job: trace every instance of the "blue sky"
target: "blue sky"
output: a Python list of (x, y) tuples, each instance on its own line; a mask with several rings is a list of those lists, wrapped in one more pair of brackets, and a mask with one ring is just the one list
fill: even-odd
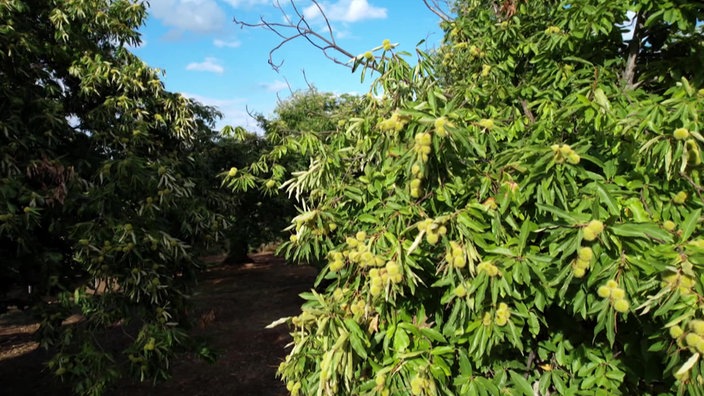
[[(368, 81), (361, 85), (359, 72), (353, 75), (350, 70), (327, 59), (321, 52), (303, 39), (292, 41), (274, 54), (274, 62), (285, 61), (277, 73), (268, 65), (269, 51), (281, 41), (274, 33), (263, 29), (241, 28), (233, 22), (233, 17), (248, 22), (256, 22), (261, 18), (274, 22), (282, 22), (284, 17), (271, 0), (150, 0), (149, 19), (141, 29), (143, 44), (132, 51), (150, 65), (165, 71), (164, 81), (168, 90), (182, 93), (204, 103), (218, 107), (225, 115), (219, 127), (228, 124), (254, 130), (256, 125), (247, 115), (247, 109), (270, 116), (279, 98), (284, 99), (290, 95), (289, 85), (293, 91), (307, 89), (303, 71), (309, 82), (322, 91), (341, 93), (365, 93), (368, 89)], [(396, 49), (413, 52), (419, 40), (428, 40), (420, 48), (427, 49), (436, 47), (442, 37), (438, 17), (426, 8), (422, 0), (328, 0), (320, 2), (331, 23), (338, 44), (353, 54), (361, 54), (379, 45), (387, 38), (400, 45)], [(315, 11), (310, 0), (295, 0), (296, 7), (307, 17), (312, 26), (323, 27), (323, 20)], [(279, 0), (284, 9), (290, 10), (290, 0)]]

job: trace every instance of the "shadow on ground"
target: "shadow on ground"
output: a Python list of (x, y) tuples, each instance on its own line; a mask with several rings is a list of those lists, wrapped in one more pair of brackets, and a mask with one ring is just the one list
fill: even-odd
[[(316, 272), (312, 267), (291, 266), (269, 253), (251, 254), (252, 261), (241, 265), (215, 265), (203, 274), (194, 299), (195, 304), (194, 314), (199, 318), (193, 336), (204, 339), (219, 354), (216, 362), (208, 363), (194, 356), (185, 356), (173, 363), (171, 379), (154, 387), (151, 383), (145, 384), (122, 383), (109, 395), (119, 396), (152, 395), (156, 396), (175, 395), (209, 395), (278, 396), (287, 394), (284, 386), (275, 376), (276, 369), (286, 353), (284, 346), (290, 342), (287, 328), (283, 325), (269, 330), (264, 327), (278, 318), (298, 314), (301, 301), (298, 294), (311, 288)], [(2, 380), (2, 395), (70, 395), (69, 389), (56, 381), (42, 364), (48, 355), (31, 343), (31, 332), (36, 329), (32, 323), (24, 322), (18, 318), (7, 319), (0, 323), (0, 376)]]

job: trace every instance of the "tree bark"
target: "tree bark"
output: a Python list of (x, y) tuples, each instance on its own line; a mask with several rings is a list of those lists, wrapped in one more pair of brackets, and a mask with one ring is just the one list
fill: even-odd
[(635, 81), (638, 57), (641, 45), (642, 27), (642, 14), (638, 13), (634, 18), (634, 27), (633, 36), (630, 41), (628, 47), (628, 53), (625, 68), (622, 77), (626, 90), (634, 89), (637, 85)]

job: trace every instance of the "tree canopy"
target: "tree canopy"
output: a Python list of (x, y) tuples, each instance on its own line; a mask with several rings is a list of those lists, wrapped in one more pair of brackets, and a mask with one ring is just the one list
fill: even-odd
[(353, 59), (355, 71), (376, 77), (369, 96), (349, 97), (311, 91), (282, 102), (271, 120), (260, 117), (266, 141), (237, 128), (234, 139), (213, 132), (217, 111), (166, 90), (158, 73), (129, 52), (146, 17), (145, 3), (127, 0), (71, 1), (7, 0), (0, 5), (0, 291), (9, 296), (31, 284), (30, 303), (41, 320), (41, 344), (54, 352), (48, 365), (57, 375), (72, 381), (76, 394), (101, 394), (125, 372), (143, 380), (164, 378), (176, 352), (195, 345), (188, 339), (188, 298), (203, 254), (229, 239), (234, 250), (247, 249), (241, 235), (272, 235), (272, 217), (287, 217), (290, 208), (276, 192), (294, 197), (298, 212), (289, 225), (290, 238), (279, 248), (292, 260), (322, 263), (318, 290), (305, 293), (301, 314), (281, 321), (291, 326), (294, 345), (278, 370), (293, 395), (671, 394), (701, 394), (704, 371), (704, 242), (702, 238), (701, 115), (704, 105), (704, 5), (698, 1), (604, 0), (456, 1), (452, 17), (435, 6), (445, 32), (443, 44), (434, 52), (399, 53), (389, 39)]
[[(32, 293), (25, 296), (41, 320), (40, 343), (54, 352), (48, 367), (58, 375), (71, 381), (77, 394), (101, 394), (121, 375), (129, 373), (142, 380), (166, 377), (173, 354), (190, 345), (186, 331), (189, 325), (188, 294), (200, 265), (199, 257), (222, 242), (237, 215), (238, 199), (220, 188), (219, 175), (246, 154), (248, 149), (219, 137), (213, 128), (219, 112), (164, 89), (160, 73), (145, 64), (127, 49), (140, 43), (138, 29), (147, 17), (145, 3), (123, 0), (85, 1), (10, 0), (0, 3), (0, 245), (0, 296), (16, 295), (30, 284)], [(80, 320), (69, 326), (64, 321), (72, 315)], [(218, 153), (227, 150), (227, 159)]]
[[(455, 19), (444, 21), (445, 41), (435, 53), (418, 52), (413, 64), (388, 41), (354, 59), (361, 73), (378, 72), (373, 91), (383, 96), (366, 96), (363, 111), (339, 124), (333, 134), (304, 131), (272, 151), (310, 149), (311, 163), (285, 184), (288, 193), (303, 198), (302, 209), (291, 225), (291, 239), (281, 248), (293, 257), (310, 253), (328, 260), (320, 276), (331, 284), (323, 291), (306, 293), (301, 314), (287, 319), (295, 344), (278, 370), (293, 395), (616, 394), (701, 394), (704, 345), (704, 243), (702, 239), (701, 114), (704, 104), (702, 3), (693, 1), (502, 1), (463, 0), (455, 2)], [(246, 168), (230, 181), (233, 186), (252, 176)]]

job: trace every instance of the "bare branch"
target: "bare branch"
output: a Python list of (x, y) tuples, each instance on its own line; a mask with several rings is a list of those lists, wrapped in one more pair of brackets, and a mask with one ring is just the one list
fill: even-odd
[(308, 87), (308, 89), (312, 91), (316, 89), (315, 88), (313, 84), (309, 82), (305, 69), (300, 70), (302, 71), (303, 77), (305, 82)]
[[(317, 0), (312, 0), (312, 2), (318, 10), (324, 21), (325, 27), (323, 32), (316, 31), (306, 19), (304, 15), (299, 9), (294, 0), (289, 0), (294, 15), (289, 15), (279, 1), (274, 1), (274, 7), (282, 13), (284, 18), (285, 23), (278, 23), (267, 21), (263, 17), (256, 23), (250, 23), (239, 20), (236, 17), (232, 20), (242, 28), (262, 28), (271, 31), (281, 38), (281, 42), (272, 48), (269, 53), (269, 58), (268, 62), (274, 70), (278, 71), (283, 64), (283, 61), (275, 64), (274, 55), (278, 50), (291, 41), (300, 38), (304, 38), (315, 47), (321, 50), (326, 57), (335, 63), (351, 68), (350, 60), (356, 58), (353, 54), (339, 46), (335, 40), (333, 30), (328, 17), (325, 14), (322, 7)], [(339, 58), (346, 57), (344, 61)]]
[[(294, 92), (287, 78), (285, 77), (283, 77), (285, 83), (286, 83), (289, 93), (290, 97), (294, 95)], [(280, 98), (279, 93), (280, 92), (276, 92), (277, 102), (278, 104), (283, 103), (283, 100)]]
[(255, 113), (251, 110), (250, 110), (248, 105), (245, 105), (245, 111), (247, 115), (251, 118), (256, 120), (258, 115), (259, 114)]
[[(440, 1), (436, 0), (422, 0), (428, 9), (439, 17), (446, 22), (450, 22), (454, 19), (448, 15), (443, 9), (444, 8), (440, 5)], [(444, 1), (447, 8), (449, 8), (448, 2)]]
[(535, 123), (535, 117), (530, 109), (526, 100), (522, 98), (521, 103), (521, 105), (525, 116), (530, 120), (531, 124)]
[(284, 80), (287, 86), (290, 95), (293, 96), (294, 92), (287, 78), (284, 77)]

